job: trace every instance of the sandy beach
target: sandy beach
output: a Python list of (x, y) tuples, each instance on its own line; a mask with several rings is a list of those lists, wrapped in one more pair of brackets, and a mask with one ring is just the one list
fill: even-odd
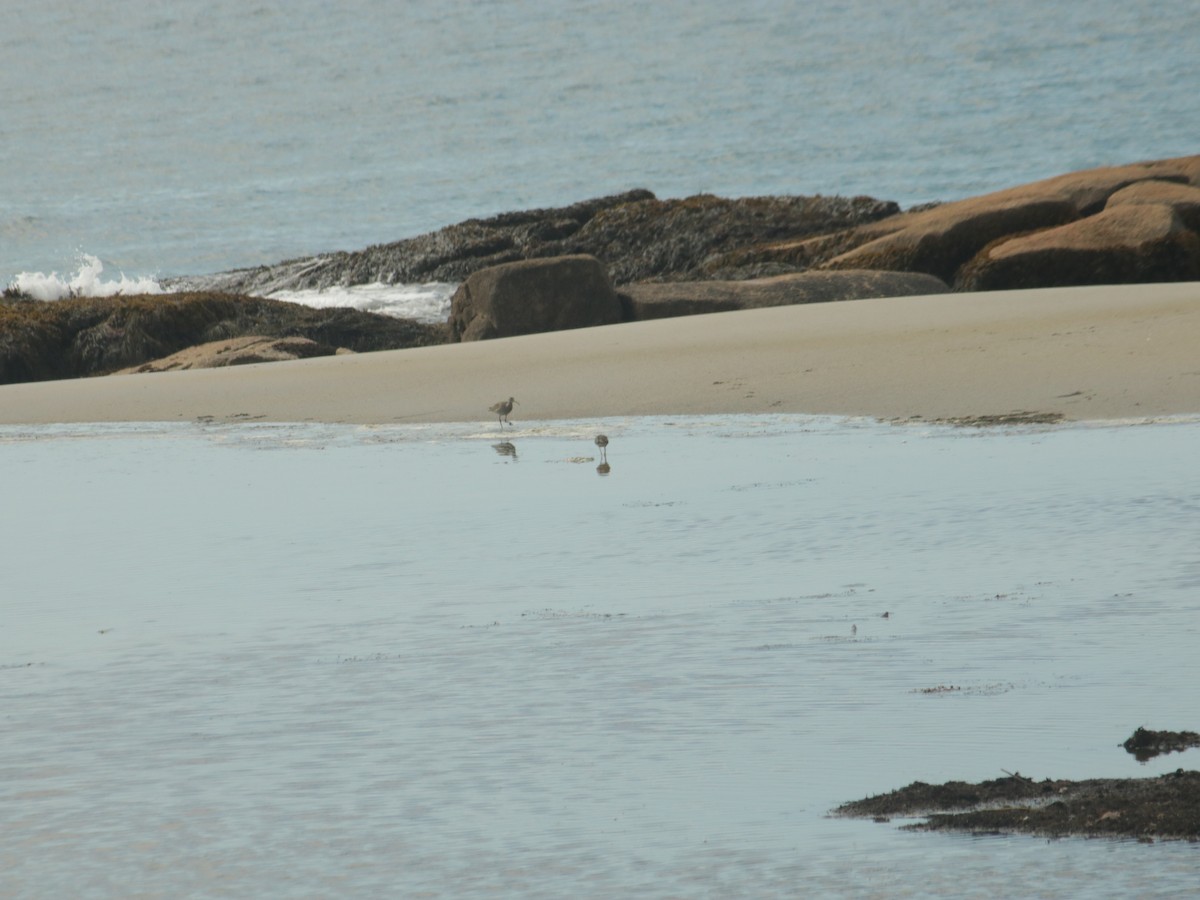
[(1200, 282), (1153, 285), (1086, 287), (848, 301), (668, 319), (464, 344), (215, 369), (0, 386), (0, 424), (194, 420), (307, 421), (367, 424), (490, 421), (489, 405), (514, 395), (513, 423), (572, 418), (735, 413), (797, 413), (871, 416), (883, 419), (953, 419), (1029, 413), (1072, 420), (1137, 418), (1200, 413)]

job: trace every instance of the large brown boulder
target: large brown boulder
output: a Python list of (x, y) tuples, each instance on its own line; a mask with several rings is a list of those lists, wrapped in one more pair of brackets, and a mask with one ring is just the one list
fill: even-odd
[(957, 288), (970, 291), (1099, 284), (1144, 283), (1200, 279), (1200, 236), (1185, 227), (1179, 216), (1166, 204), (1120, 204), (1072, 224), (998, 242), (984, 250), (962, 271)]
[[(804, 257), (810, 265), (832, 268), (867, 268), (929, 272), (951, 283), (958, 281), (958, 270), (972, 260), (984, 247), (1000, 239), (1031, 231), (1054, 228), (1099, 213), (1114, 195), (1146, 182), (1200, 186), (1200, 156), (1079, 171), (973, 198), (895, 216), (836, 237), (779, 248), (775, 253)], [(829, 258), (825, 250), (837, 254)]]
[(1138, 205), (1151, 204), (1164, 205), (1173, 209), (1185, 226), (1200, 233), (1200, 187), (1164, 181), (1143, 181), (1125, 188), (1113, 194), (1107, 201), (1106, 208), (1110, 209), (1117, 206), (1134, 204)]
[(451, 340), (470, 341), (617, 323), (621, 320), (621, 305), (602, 264), (595, 258), (585, 254), (547, 259), (523, 260), (489, 268), (473, 273), (452, 296), (450, 318)]
[(619, 292), (627, 320), (639, 320), (787, 305), (880, 297), (907, 296), (949, 292), (949, 286), (934, 276), (918, 273), (858, 270), (831, 272), (805, 272), (751, 280), (651, 283), (625, 285)]
[(1200, 185), (1200, 155), (1162, 160), (1096, 168), (1069, 173), (1003, 190), (989, 196), (1036, 194), (1064, 199), (1073, 203), (1081, 217), (1093, 215), (1103, 209), (1109, 197), (1128, 186), (1139, 182), (1155, 180)]
[(1051, 197), (1027, 196), (993, 197), (941, 205), (926, 211), (909, 215), (901, 228), (834, 258), (825, 265), (832, 269), (881, 269), (930, 273), (948, 282), (953, 281), (957, 270), (989, 243), (1007, 235), (1059, 225), (1078, 218), (1076, 207), (1068, 200)]

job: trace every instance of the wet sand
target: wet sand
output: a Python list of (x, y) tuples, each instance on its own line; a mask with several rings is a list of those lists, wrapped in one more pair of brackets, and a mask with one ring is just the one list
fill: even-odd
[(216, 369), (117, 376), (0, 387), (0, 424), (110, 421), (307, 421), (367, 424), (490, 421), (492, 403), (515, 396), (514, 422), (647, 415), (797, 413), (869, 416), (884, 419), (1001, 420), (1012, 415), (1074, 420), (1139, 418), (1200, 413), (1200, 283), (1088, 287), (860, 300), (667, 319), (474, 343)]

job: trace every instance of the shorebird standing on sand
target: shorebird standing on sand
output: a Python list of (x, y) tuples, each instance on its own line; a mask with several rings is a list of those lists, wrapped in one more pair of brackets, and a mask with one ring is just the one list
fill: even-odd
[(512, 409), (513, 405), (517, 403), (513, 397), (509, 397), (507, 401), (500, 401), (494, 404), (490, 407), (490, 411), (498, 414), (498, 420), (501, 424), (508, 419), (508, 416)]
[(594, 442), (596, 446), (600, 449), (602, 455), (602, 459), (606, 461), (606, 451), (609, 441), (608, 437), (604, 434), (600, 434), (595, 437)]

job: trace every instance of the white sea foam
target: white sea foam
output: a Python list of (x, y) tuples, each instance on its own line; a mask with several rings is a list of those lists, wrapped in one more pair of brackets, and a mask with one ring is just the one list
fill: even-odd
[(320, 290), (280, 291), (271, 294), (272, 298), (319, 308), (345, 307), (426, 322), (444, 322), (449, 314), (451, 298), (457, 284), (436, 282), (424, 284), (391, 284), (377, 283), (362, 285), (333, 287)]
[(103, 278), (104, 266), (100, 259), (93, 255), (81, 253), (78, 259), (78, 270), (71, 276), (60, 276), (56, 270), (48, 274), (41, 272), (22, 272), (16, 275), (8, 288), (40, 301), (53, 301), (76, 297), (106, 297), (124, 294), (151, 294), (164, 293), (163, 289), (155, 279), (146, 277), (130, 278), (122, 272), (118, 280), (107, 280)]
[[(306, 290), (272, 292), (271, 297), (316, 308), (345, 307), (426, 322), (444, 322), (449, 314), (451, 296), (458, 285), (438, 282), (423, 284), (389, 284), (379, 283)], [(57, 272), (20, 272), (8, 285), (9, 289), (40, 301), (54, 301), (76, 297), (108, 297), (126, 294), (153, 294), (170, 293), (156, 279), (148, 277), (131, 278), (122, 272), (118, 279), (104, 279), (104, 263), (94, 255), (81, 253), (78, 258), (78, 269), (71, 275), (61, 275)]]

